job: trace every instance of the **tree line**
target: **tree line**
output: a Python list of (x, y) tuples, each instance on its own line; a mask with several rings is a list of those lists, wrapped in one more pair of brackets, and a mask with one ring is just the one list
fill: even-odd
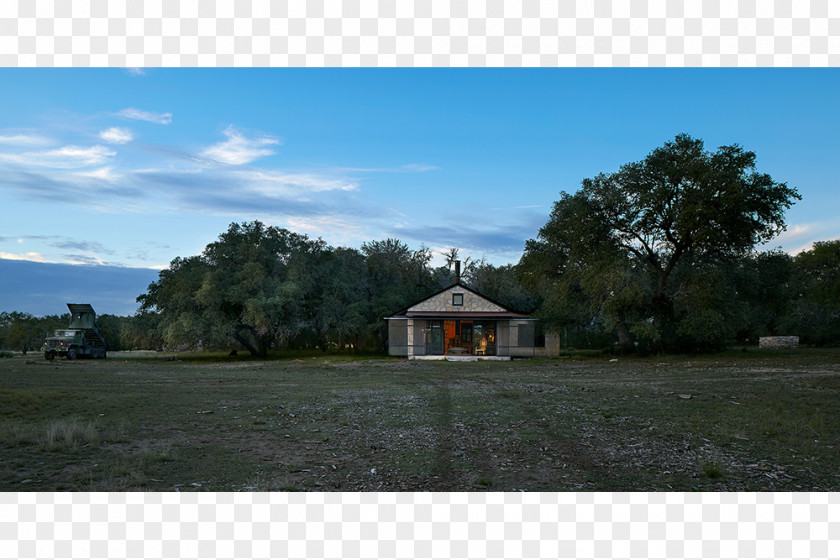
[[(483, 259), (465, 258), (462, 277), (469, 286), (514, 310), (535, 314), (544, 329), (559, 334), (564, 345), (580, 348), (619, 348), (625, 351), (715, 351), (734, 344), (749, 344), (766, 335), (798, 335), (804, 345), (840, 345), (840, 240), (818, 242), (809, 250), (793, 256), (779, 250), (761, 251), (756, 249), (786, 228), (784, 212), (800, 198), (797, 190), (756, 170), (756, 155), (734, 144), (709, 153), (701, 141), (682, 133), (641, 160), (624, 165), (617, 171), (586, 179), (574, 194), (562, 192), (545, 225), (526, 244), (521, 260), (515, 265), (494, 266)], [(388, 343), (385, 317), (453, 283), (459, 249), (450, 249), (442, 266), (433, 267), (431, 250), (423, 246), (414, 251), (398, 239), (371, 240), (359, 248), (331, 247), (324, 241), (255, 221), (233, 224), (199, 255), (175, 258), (138, 299), (139, 311), (132, 317), (99, 316), (96, 321), (112, 349), (213, 348), (247, 349), (254, 356), (266, 356), (270, 349), (311, 349), (385, 352)], [(18, 313), (0, 313), (0, 348), (34, 349), (52, 329), (66, 327), (69, 316), (34, 317)]]
[[(31, 352), (40, 351), (46, 338), (53, 335), (56, 330), (68, 328), (71, 318), (69, 313), (41, 316), (17, 311), (13, 312), (0, 312), (0, 349), (19, 351), (25, 354)], [(117, 351), (135, 348), (154, 348), (155, 344), (143, 316), (120, 316), (108, 314), (97, 315), (96, 325), (107, 341), (109, 349)]]
[[(387, 344), (387, 327), (384, 317), (452, 283), (457, 250), (451, 251), (444, 266), (431, 267), (432, 253), (427, 247), (413, 250), (395, 238), (364, 243), (360, 249), (330, 246), (323, 241), (255, 221), (248, 223), (235, 223), (199, 255), (187, 258), (176, 258), (139, 299), (141, 313), (154, 317), (156, 331), (165, 344), (216, 347), (234, 344), (257, 356), (265, 356), (270, 348), (372, 351), (384, 352)], [(463, 276), (470, 282), (514, 306), (533, 306), (529, 294), (511, 287), (518, 286), (512, 266), (496, 267), (483, 260), (465, 262)]]

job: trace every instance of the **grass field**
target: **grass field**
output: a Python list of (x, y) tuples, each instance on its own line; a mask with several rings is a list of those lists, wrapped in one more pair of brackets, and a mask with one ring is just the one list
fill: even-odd
[(105, 360), (47, 362), (36, 354), (0, 359), (0, 491), (377, 491), (560, 491), (701, 490), (726, 491), (840, 491), (840, 350), (753, 351), (698, 357), (552, 359), (484, 363), (412, 362), (388, 358), (316, 357), (260, 361), (226, 356), (114, 353)]

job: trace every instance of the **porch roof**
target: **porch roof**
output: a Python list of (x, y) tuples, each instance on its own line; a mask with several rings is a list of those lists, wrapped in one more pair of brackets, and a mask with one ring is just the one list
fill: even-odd
[(508, 311), (504, 312), (450, 312), (428, 311), (405, 312), (405, 316), (411, 318), (427, 318), (431, 319), (435, 318), (444, 319), (459, 319), (463, 320), (476, 319), (480, 320), (487, 319), (528, 319), (527, 315), (520, 314)]

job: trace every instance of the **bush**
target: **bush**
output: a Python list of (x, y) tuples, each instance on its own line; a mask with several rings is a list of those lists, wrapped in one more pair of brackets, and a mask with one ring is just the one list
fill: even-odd
[(4, 350), (2, 351), (0, 351), (0, 358), (11, 358), (14, 356), (13, 352)]

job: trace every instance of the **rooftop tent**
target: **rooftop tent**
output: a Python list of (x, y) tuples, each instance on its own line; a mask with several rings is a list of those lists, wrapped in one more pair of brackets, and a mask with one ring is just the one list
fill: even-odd
[(71, 319), (70, 328), (89, 329), (94, 328), (96, 315), (94, 310), (90, 304), (82, 304), (68, 303), (67, 306), (71, 314)]

